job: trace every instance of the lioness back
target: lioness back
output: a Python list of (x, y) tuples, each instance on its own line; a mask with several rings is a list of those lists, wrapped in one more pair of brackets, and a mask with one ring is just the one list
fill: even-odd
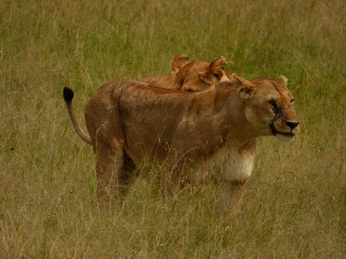
[[(188, 102), (193, 96), (180, 91), (166, 89), (135, 81), (122, 81), (124, 82), (111, 83), (103, 86), (96, 92), (87, 105), (85, 112), (86, 121), (89, 133), (95, 147), (97, 141), (106, 141), (115, 137), (116, 141), (130, 147), (148, 146), (158, 144), (151, 141), (142, 143), (138, 143), (140, 139), (145, 140), (157, 139), (160, 134), (166, 136), (174, 129), (174, 124), (178, 123), (182, 113), (186, 111)], [(163, 154), (161, 145), (157, 145), (152, 149), (158, 149), (156, 153)]]

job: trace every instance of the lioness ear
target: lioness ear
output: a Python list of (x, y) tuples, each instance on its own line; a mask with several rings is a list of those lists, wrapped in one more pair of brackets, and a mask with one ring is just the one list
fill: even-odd
[(285, 88), (287, 85), (288, 79), (284, 76), (282, 75), (278, 77), (277, 80), (278, 81), (283, 84), (284, 84)]
[(228, 64), (227, 63), (226, 59), (222, 56), (220, 56), (212, 61), (208, 67), (208, 70), (210, 74), (215, 76), (216, 77), (220, 76), (220, 72), (226, 68), (224, 67)]
[(180, 70), (182, 68), (189, 63), (190, 63), (190, 60), (188, 56), (183, 54), (179, 54), (179, 55), (174, 56), (172, 60), (171, 61), (171, 67), (174, 74), (177, 74)]
[(252, 81), (246, 80), (246, 79), (239, 76), (234, 73), (231, 76), (231, 80), (229, 80), (237, 86), (237, 88), (238, 92), (242, 100), (246, 100), (252, 97), (253, 93), (256, 89), (256, 87), (250, 82)]

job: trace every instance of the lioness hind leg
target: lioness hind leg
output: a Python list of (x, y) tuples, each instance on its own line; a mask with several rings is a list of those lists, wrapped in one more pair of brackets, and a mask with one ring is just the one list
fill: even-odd
[(119, 196), (123, 187), (124, 182), (124, 178), (123, 166), (123, 162), (124, 152), (122, 143), (114, 139), (110, 140), (106, 142), (101, 140), (96, 143), (96, 153), (97, 157), (96, 166), (97, 186), (99, 198), (103, 199), (112, 200)]

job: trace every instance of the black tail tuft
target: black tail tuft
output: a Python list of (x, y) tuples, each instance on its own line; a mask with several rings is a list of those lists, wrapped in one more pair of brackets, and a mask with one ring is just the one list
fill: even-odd
[(70, 102), (73, 98), (74, 97), (74, 93), (73, 90), (67, 87), (64, 87), (63, 91), (63, 95), (64, 99), (66, 102)]

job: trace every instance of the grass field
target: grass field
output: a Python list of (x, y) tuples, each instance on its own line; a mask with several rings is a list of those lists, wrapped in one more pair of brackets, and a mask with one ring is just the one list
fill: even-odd
[[(0, 217), (0, 258), (346, 258), (346, 113), (346, 4), (344, 0), (292, 0), (174, 1), (152, 0), (92, 1), (11, 0), (0, 2)], [(138, 79), (157, 74), (170, 74), (169, 61), (176, 54), (188, 54), (191, 58), (209, 61), (221, 55), (235, 63), (226, 69), (247, 78), (286, 76), (295, 99), (302, 126), (300, 135), (293, 144), (282, 144), (270, 137), (261, 139), (255, 166), (244, 200), (244, 209), (239, 213), (219, 213), (213, 206), (216, 187), (209, 185), (198, 191), (194, 189), (174, 193), (171, 197), (162, 197), (154, 183), (140, 180), (136, 182), (123, 202), (106, 209), (99, 206), (95, 195), (94, 155), (91, 148), (76, 135), (67, 114), (62, 97), (62, 88), (67, 85), (75, 90), (75, 105), (78, 115), (82, 117), (84, 105), (94, 91), (104, 83), (124, 79)]]

